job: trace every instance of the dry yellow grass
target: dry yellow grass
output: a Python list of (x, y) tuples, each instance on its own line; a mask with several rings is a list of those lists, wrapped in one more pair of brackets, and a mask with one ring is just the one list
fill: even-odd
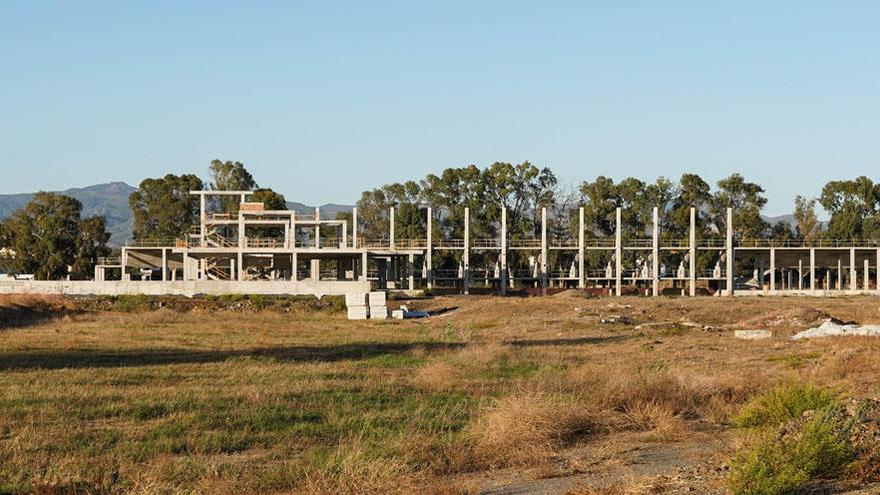
[[(80, 490), (96, 493), (470, 493), (484, 470), (512, 465), (515, 478), (592, 470), (627, 480), (627, 445), (693, 446), (701, 456), (714, 447), (703, 447), (707, 435), (723, 436), (730, 413), (755, 393), (780, 380), (807, 379), (861, 396), (875, 394), (880, 379), (874, 364), (880, 356), (880, 342), (865, 338), (792, 342), (785, 337), (826, 315), (868, 323), (880, 320), (875, 301), (869, 298), (587, 299), (571, 293), (546, 298), (444, 297), (409, 303), (410, 307), (457, 309), (423, 321), (350, 322), (337, 312), (273, 310), (241, 313), (223, 310), (92, 311), (64, 298), (0, 298), (0, 308), (35, 308), (34, 314), (0, 330), (0, 491)], [(734, 339), (728, 331), (737, 328), (770, 328), (777, 334), (769, 341), (747, 342)], [(624, 315), (633, 323), (601, 324), (608, 315)], [(636, 326), (653, 322), (678, 322), (674, 325)]]

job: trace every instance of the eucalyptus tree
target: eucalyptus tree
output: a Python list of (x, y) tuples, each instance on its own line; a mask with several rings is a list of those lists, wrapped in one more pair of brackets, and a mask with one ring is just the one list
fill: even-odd
[(106, 244), (109, 238), (103, 217), (93, 217), (81, 218), (82, 206), (78, 200), (61, 194), (38, 191), (30, 202), (3, 221), (0, 230), (0, 247), (4, 248), (6, 255), (0, 258), (0, 264), (6, 271), (17, 274), (26, 273), (32, 274), (38, 279), (58, 279), (63, 277), (82, 278), (90, 276), (98, 257), (108, 255), (110, 251)]
[(827, 183), (823, 188), (819, 201), (823, 208), (831, 215), (826, 232), (827, 237), (839, 239), (880, 239), (880, 184), (876, 184), (864, 175), (852, 180), (832, 181)]
[(190, 190), (200, 190), (204, 188), (202, 180), (193, 174), (179, 175), (169, 174), (161, 178), (148, 178), (141, 181), (138, 190), (130, 194), (129, 201), (133, 216), (133, 235), (136, 240), (159, 239), (171, 239), (186, 234), (193, 225), (197, 225), (199, 221), (199, 197), (190, 194)]

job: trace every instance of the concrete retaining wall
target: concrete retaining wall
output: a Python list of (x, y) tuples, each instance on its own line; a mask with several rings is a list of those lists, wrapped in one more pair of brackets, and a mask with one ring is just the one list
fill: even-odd
[(365, 281), (214, 281), (205, 281), (72, 281), (0, 281), (0, 294), (56, 294), (79, 295), (180, 295), (190, 297), (197, 295), (250, 294), (273, 295), (314, 295), (318, 297), (325, 295), (341, 295), (354, 292), (365, 293), (370, 291), (370, 283)]

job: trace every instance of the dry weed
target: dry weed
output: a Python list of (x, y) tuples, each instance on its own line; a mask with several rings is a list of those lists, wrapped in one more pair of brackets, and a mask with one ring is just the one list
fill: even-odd
[(551, 456), (556, 450), (582, 436), (593, 432), (599, 423), (594, 412), (579, 405), (552, 395), (528, 392), (520, 392), (494, 401), (478, 417), (469, 430), (473, 443), (473, 453), (478, 463), (490, 467), (515, 466), (539, 463)]

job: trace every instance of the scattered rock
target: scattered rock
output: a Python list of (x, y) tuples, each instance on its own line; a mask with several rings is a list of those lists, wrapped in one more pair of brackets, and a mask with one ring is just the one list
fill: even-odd
[(822, 324), (817, 327), (811, 328), (798, 333), (791, 337), (794, 340), (836, 336), (880, 336), (880, 325), (857, 325), (853, 323), (844, 323), (828, 317)]
[(733, 335), (737, 338), (747, 340), (758, 340), (767, 339), (772, 337), (772, 332), (768, 330), (736, 330)]

